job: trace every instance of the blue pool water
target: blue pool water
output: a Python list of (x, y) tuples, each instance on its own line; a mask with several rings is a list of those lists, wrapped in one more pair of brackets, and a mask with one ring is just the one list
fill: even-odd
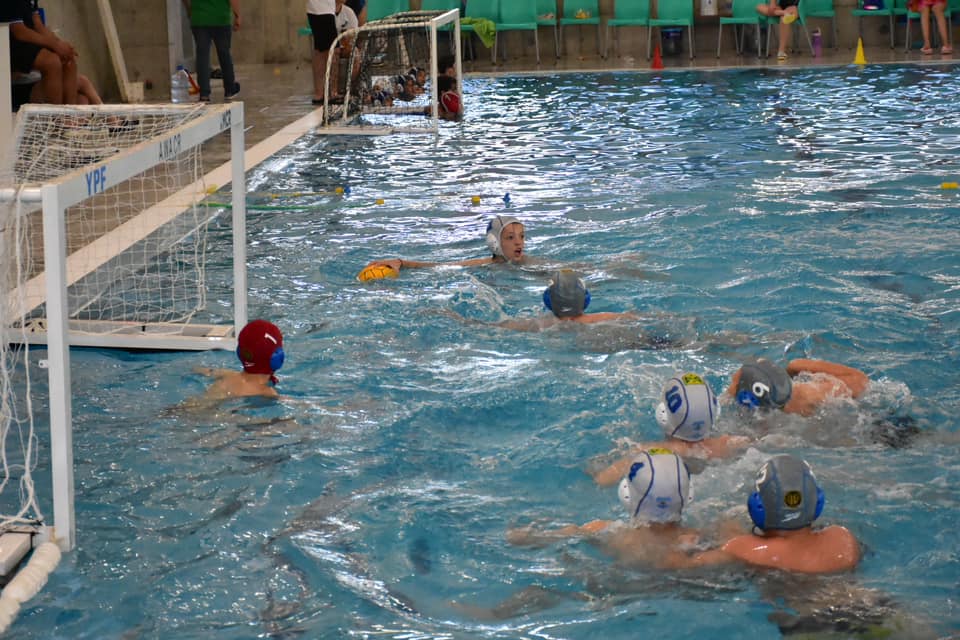
[[(73, 352), (78, 545), (15, 624), (17, 638), (473, 638), (778, 637), (785, 596), (821, 607), (867, 591), (889, 603), (901, 637), (944, 636), (958, 631), (960, 412), (960, 228), (957, 192), (940, 186), (958, 179), (960, 77), (953, 66), (876, 66), (793, 71), (763, 70), (647, 74), (615, 73), (476, 79), (466, 81), (467, 119), (433, 137), (306, 138), (250, 173), (251, 203), (268, 207), (249, 212), (251, 314), (276, 321), (286, 335), (287, 362), (280, 373), (283, 401), (240, 401), (207, 412), (170, 409), (205, 388), (194, 366), (237, 366), (231, 354)], [(725, 411), (720, 429), (757, 438), (746, 454), (697, 472), (687, 523), (707, 528), (722, 514), (741, 516), (755, 471), (770, 454), (792, 452), (810, 460), (828, 497), (822, 522), (845, 524), (862, 542), (865, 557), (853, 575), (793, 581), (731, 568), (675, 576), (618, 566), (586, 542), (573, 540), (538, 549), (510, 547), (503, 536), (510, 526), (559, 524), (622, 516), (615, 490), (597, 488), (585, 471), (595, 456), (661, 435), (653, 414), (660, 382), (677, 371), (698, 370), (720, 391), (745, 356), (807, 357), (845, 362), (866, 371), (874, 382), (861, 404), (830, 407), (817, 417), (756, 421)], [(501, 319), (537, 316), (551, 268), (581, 269), (593, 296), (590, 311), (638, 310), (643, 319), (628, 324), (516, 332), (491, 325)], [(371, 259), (386, 257), (449, 261), (484, 256), (482, 234), (490, 216), (507, 213), (525, 220), (531, 265), (407, 270), (399, 279), (362, 284), (354, 276)], [(217, 226), (212, 233), (210, 317), (224, 316), (230, 303), (227, 235)], [(509, 610), (520, 594), (537, 597), (522, 610)], [(652, 350), (649, 336), (670, 343)]]

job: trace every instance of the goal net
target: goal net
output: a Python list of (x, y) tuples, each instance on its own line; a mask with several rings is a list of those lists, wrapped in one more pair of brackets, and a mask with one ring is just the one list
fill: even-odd
[[(45, 331), (46, 273), (52, 257), (44, 253), (42, 216), (44, 185), (55, 185), (64, 210), (67, 304), (73, 344), (138, 348), (217, 348), (217, 337), (230, 342), (234, 322), (222, 327), (202, 322), (207, 296), (208, 228), (213, 217), (223, 211), (203, 205), (209, 190), (217, 187), (204, 181), (201, 143), (229, 128), (234, 115), (241, 118), (240, 109), (194, 105), (67, 107), (32, 105), (21, 109), (14, 130), (14, 150), (3, 180), (2, 216), (19, 220), (25, 228), (17, 265), (25, 279), (9, 284), (21, 307), (10, 325), (23, 324), (31, 341), (42, 342)], [(229, 140), (211, 142), (229, 150)]]
[(369, 133), (395, 132), (436, 133), (438, 129), (440, 92), (438, 88), (438, 74), (446, 70), (438, 67), (441, 61), (448, 60), (456, 67), (456, 93), (462, 90), (460, 23), (458, 11), (452, 10), (444, 12), (432, 11), (399, 13), (340, 34), (332, 49), (328, 61), (325, 93), (324, 124), (328, 127), (349, 127), (349, 133), (358, 133), (357, 128), (373, 129)]
[[(242, 103), (216, 107), (179, 105), (118, 105), (87, 107), (28, 105), (19, 111), (10, 145), (0, 149), (0, 358), (0, 532), (30, 530), (50, 534), (65, 550), (74, 547), (74, 531), (69, 346), (193, 350), (235, 347), (236, 328), (246, 323), (245, 187)], [(46, 368), (51, 450), (39, 453), (31, 391), (38, 365)], [(53, 528), (46, 522), (33, 488), (32, 472), (42, 458), (52, 472)], [(218, 273), (218, 299), (233, 297), (214, 318), (205, 310), (211, 272)], [(215, 208), (203, 204), (210, 191), (229, 183), (233, 184), (232, 204)], [(220, 167), (203, 174), (202, 147), (230, 159)], [(212, 263), (209, 236), (214, 230), (230, 248), (219, 248)], [(47, 344), (42, 360), (31, 354), (30, 344)]]

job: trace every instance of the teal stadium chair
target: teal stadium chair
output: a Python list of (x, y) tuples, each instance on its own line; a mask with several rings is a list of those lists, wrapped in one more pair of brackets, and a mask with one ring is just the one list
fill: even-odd
[[(889, 23), (890, 45), (891, 49), (895, 47), (895, 42), (894, 19), (895, 14), (894, 5), (894, 0), (857, 0), (856, 8), (851, 10), (851, 15), (857, 18), (857, 32), (858, 40), (862, 38), (862, 19), (865, 17), (886, 17)], [(853, 45), (855, 47), (857, 43), (855, 41)], [(877, 3), (882, 3), (882, 7)]]
[[(466, 7), (464, 17), (466, 18), (488, 20), (495, 26), (499, 19), (501, 0), (469, 0)], [(466, 33), (470, 38), (470, 34), (476, 33), (476, 27), (472, 24), (466, 24), (461, 20), (461, 33)], [(493, 45), (491, 48), (491, 61), (495, 64), (495, 56), (496, 36), (495, 35)], [(472, 37), (468, 41), (471, 57), (473, 57)], [(507, 2), (511, 2), (515, 0), (504, 0)]]
[[(536, 0), (505, 0), (500, 3), (499, 12), (499, 19), (496, 23), (496, 34), (493, 55), (496, 62), (500, 33), (510, 31), (531, 31), (533, 35), (537, 63), (540, 64), (537, 16), (537, 5)], [(504, 60), (506, 60), (506, 48), (504, 44)]]
[[(694, 12), (693, 0), (657, 0), (657, 17), (649, 19), (649, 28), (657, 27), (658, 33), (662, 27), (685, 27), (689, 30), (688, 37), (689, 55), (691, 59), (695, 56), (695, 45)], [(650, 59), (650, 51), (651, 38), (648, 37), (647, 58)]]
[(761, 26), (766, 24), (765, 17), (756, 11), (757, 0), (733, 0), (732, 16), (722, 16), (719, 18), (717, 54), (718, 59), (721, 54), (721, 44), (724, 25), (732, 25), (734, 30), (735, 46), (738, 55), (742, 55), (744, 50), (744, 41), (748, 27), (752, 25), (756, 27), (757, 57), (762, 57), (762, 47)]
[(813, 45), (809, 30), (807, 25), (810, 18), (824, 19), (829, 18), (831, 22), (831, 34), (833, 47), (838, 50), (838, 32), (836, 18), (836, 14), (832, 0), (801, 0), (798, 6), (798, 22), (803, 29), (812, 54), (813, 56)]
[[(597, 49), (598, 55), (602, 55), (601, 44), (601, 26), (599, 6), (598, 0), (564, 0), (563, 5), (563, 14), (559, 21), (561, 41), (565, 43), (563, 40), (563, 28), (566, 26), (575, 26), (596, 25), (597, 29)], [(578, 15), (584, 16), (578, 19)], [(582, 31), (580, 34), (582, 39)]]
[[(610, 45), (611, 33), (611, 28), (632, 27), (645, 27), (648, 42), (650, 38), (650, 28), (649, 24), (650, 14), (650, 0), (614, 0), (614, 16), (607, 20), (605, 43), (604, 58), (607, 58), (607, 49)], [(619, 31), (617, 31), (615, 53), (619, 53)]]
[(553, 28), (555, 43), (555, 53), (557, 58), (560, 58), (560, 46), (557, 9), (557, 0), (537, 0), (536, 6), (537, 8), (537, 24), (542, 27), (545, 26)]
[(459, 11), (460, 7), (460, 0), (422, 0), (421, 5), (421, 11), (447, 11), (455, 9)]
[[(906, 42), (905, 51), (909, 52), (912, 47), (911, 38), (911, 22), (915, 20), (919, 21), (921, 16), (919, 12), (910, 11), (908, 8), (904, 7), (902, 11), (897, 10), (897, 15), (906, 15), (906, 25), (905, 34)], [(948, 0), (944, 12), (947, 24), (947, 33), (951, 39), (950, 43), (952, 47), (952, 36), (953, 31), (952, 22), (952, 12), (956, 10), (960, 11), (960, 0)], [(935, 19), (931, 13), (931, 37), (939, 40), (939, 32), (936, 26)], [(932, 46), (937, 47), (948, 43), (940, 43), (932, 39)]]
[(370, 22), (381, 19), (394, 14), (410, 10), (409, 0), (367, 0), (367, 21)]

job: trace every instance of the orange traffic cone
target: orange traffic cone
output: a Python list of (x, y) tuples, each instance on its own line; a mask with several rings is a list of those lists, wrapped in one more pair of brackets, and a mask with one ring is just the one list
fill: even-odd
[(660, 69), (664, 69), (664, 67), (661, 56), (659, 44), (655, 44), (654, 52), (652, 60), (651, 69), (657, 70)]

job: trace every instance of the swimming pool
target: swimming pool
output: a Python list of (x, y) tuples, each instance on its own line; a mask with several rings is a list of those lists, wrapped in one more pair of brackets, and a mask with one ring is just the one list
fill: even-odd
[[(777, 637), (782, 591), (875, 588), (940, 636), (957, 631), (958, 544), (960, 282), (958, 192), (941, 186), (956, 179), (960, 118), (952, 101), (960, 86), (953, 66), (875, 66), (824, 69), (558, 75), (467, 80), (467, 121), (442, 127), (440, 137), (306, 138), (252, 172), (250, 226), (250, 315), (270, 318), (284, 329), (288, 358), (280, 374), (283, 402), (245, 401), (200, 414), (169, 409), (205, 387), (194, 366), (235, 366), (231, 354), (148, 354), (82, 349), (73, 355), (78, 546), (15, 624), (17, 638), (223, 638), (283, 637), (498, 638), (615, 638), (646, 634), (735, 638)], [(745, 455), (696, 473), (688, 523), (708, 527), (720, 513), (742, 508), (755, 471), (771, 453), (794, 452), (811, 461), (828, 498), (822, 522), (846, 524), (864, 544), (864, 559), (855, 574), (798, 585), (732, 569), (689, 575), (652, 574), (616, 566), (586, 542), (569, 541), (540, 549), (510, 548), (503, 533), (515, 524), (580, 522), (621, 516), (615, 490), (597, 488), (585, 471), (590, 460), (626, 442), (657, 438), (654, 393), (675, 371), (699, 370), (719, 392), (744, 356), (795, 357), (804, 354), (846, 363), (867, 370), (875, 384), (860, 407), (837, 407), (816, 418), (755, 423), (725, 411), (720, 427), (760, 438)], [(572, 265), (585, 273), (594, 311), (640, 310), (646, 318), (636, 325), (524, 333), (490, 326), (497, 320), (541, 314), (540, 296), (552, 268)], [(406, 270), (400, 279), (360, 284), (354, 276), (372, 258), (454, 260), (482, 256), (485, 221), (504, 212), (527, 222), (528, 252), (543, 262), (524, 267)], [(889, 446), (873, 424), (880, 419), (919, 427), (921, 435)], [(482, 612), (519, 594), (537, 596), (524, 612)], [(208, 296), (213, 320), (231, 303), (225, 284)], [(650, 348), (640, 333), (669, 338), (671, 348)], [(230, 251), (215, 229), (211, 251)], [(229, 279), (213, 265), (211, 280)]]

